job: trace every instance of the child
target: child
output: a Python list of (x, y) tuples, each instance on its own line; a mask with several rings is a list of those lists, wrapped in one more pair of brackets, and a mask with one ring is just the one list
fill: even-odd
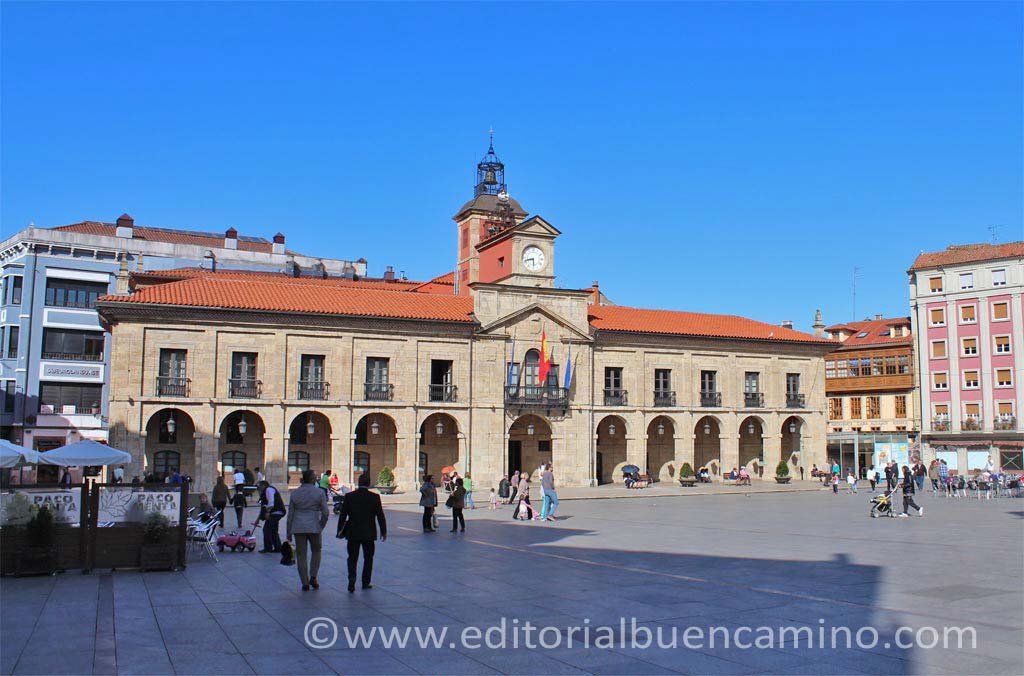
[(857, 493), (857, 480), (854, 475), (852, 470), (848, 470), (847, 482), (848, 484), (848, 490), (852, 491), (853, 495)]
[(236, 514), (237, 526), (240, 530), (242, 526), (244, 510), (247, 506), (247, 501), (243, 490), (240, 485), (236, 490), (232, 500), (232, 505), (234, 508)]
[(833, 494), (838, 494), (839, 477), (838, 473), (833, 473), (831, 481)]
[(490, 491), (489, 500), (489, 509), (496, 510), (498, 507), (500, 499), (496, 491), (493, 487)]

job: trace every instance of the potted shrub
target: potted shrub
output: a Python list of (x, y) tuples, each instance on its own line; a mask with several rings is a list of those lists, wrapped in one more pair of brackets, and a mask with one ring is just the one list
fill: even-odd
[(691, 487), (695, 485), (696, 479), (692, 466), (688, 462), (684, 462), (680, 469), (678, 476), (678, 480), (681, 486), (686, 487)]
[(143, 523), (143, 540), (140, 550), (140, 569), (144, 571), (151, 570), (168, 570), (174, 568), (177, 564), (177, 547), (172, 536), (172, 528), (170, 520), (167, 516), (158, 511), (152, 511), (147, 514)]
[(789, 475), (789, 468), (788, 463), (784, 460), (780, 460), (777, 466), (775, 479), (777, 483), (784, 484), (788, 484), (792, 478)]
[(393, 494), (396, 488), (395, 483), (395, 478), (392, 469), (386, 466), (385, 466), (380, 470), (375, 487), (381, 494), (388, 495)]
[(52, 513), (48, 506), (43, 506), (36, 510), (25, 526), (25, 544), (23, 550), (16, 559), (17, 574), (52, 574), (57, 570), (58, 558), (58, 551), (56, 546), (57, 532), (57, 526)]

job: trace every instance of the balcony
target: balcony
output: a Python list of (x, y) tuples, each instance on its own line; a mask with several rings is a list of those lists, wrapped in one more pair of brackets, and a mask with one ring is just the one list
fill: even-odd
[(787, 408), (797, 408), (801, 409), (806, 408), (806, 399), (804, 394), (794, 393), (787, 393), (786, 400)]
[(659, 407), (672, 407), (676, 406), (676, 393), (673, 391), (664, 391), (654, 390), (654, 406)]
[(429, 401), (434, 402), (457, 402), (457, 386), (449, 384), (429, 384)]
[(932, 430), (938, 432), (946, 432), (950, 431), (950, 420), (947, 418), (940, 417), (932, 419)]
[(234, 398), (241, 398), (256, 399), (261, 398), (262, 388), (262, 381), (253, 379), (229, 379), (229, 397)]
[(702, 391), (700, 394), (700, 405), (703, 407), (720, 407), (722, 404), (722, 396), (721, 392), (710, 392)]
[(300, 380), (298, 383), (298, 398), (304, 400), (313, 400), (324, 401), (329, 400), (330, 396), (329, 392), (330, 384), (327, 382), (319, 380)]
[(177, 377), (169, 377), (161, 376), (156, 379), (156, 396), (161, 397), (190, 397), (190, 390), (191, 380), (187, 378)]
[(369, 401), (391, 401), (394, 397), (394, 385), (387, 383), (364, 383), (364, 400)]
[(744, 395), (744, 405), (748, 408), (764, 408), (764, 393), (756, 392), (746, 392)]
[(964, 431), (981, 431), (983, 428), (983, 420), (978, 417), (970, 417), (963, 420), (961, 428)]
[(628, 398), (628, 393), (625, 389), (609, 388), (604, 388), (604, 405), (611, 406), (623, 406), (627, 404)]
[(1016, 430), (1016, 418), (1012, 415), (1000, 415), (994, 422), (993, 429), (999, 431), (1012, 431)]
[(504, 400), (506, 408), (558, 409), (563, 410), (568, 409), (569, 392), (566, 388), (551, 386), (515, 386), (505, 386)]
[[(103, 354), (88, 354), (76, 353), (54, 352), (43, 352), (41, 356), (42, 360), (71, 361), (103, 362)], [(15, 357), (18, 355), (15, 354), (8, 357)]]

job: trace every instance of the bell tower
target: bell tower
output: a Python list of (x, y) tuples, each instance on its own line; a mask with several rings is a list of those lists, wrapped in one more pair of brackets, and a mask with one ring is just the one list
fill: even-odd
[(457, 265), (455, 273), (455, 292), (460, 295), (468, 293), (468, 285), (481, 280), (478, 246), (481, 241), (522, 222), (528, 214), (517, 201), (508, 195), (505, 179), (505, 166), (493, 148), (493, 128), (490, 132), (490, 142), (487, 152), (477, 165), (472, 199), (460, 208), (454, 218), (457, 225)]

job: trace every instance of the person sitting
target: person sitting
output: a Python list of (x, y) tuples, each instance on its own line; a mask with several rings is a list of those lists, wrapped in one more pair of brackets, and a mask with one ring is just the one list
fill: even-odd
[(625, 488), (629, 489), (633, 487), (635, 480), (632, 473), (624, 473), (623, 477), (623, 481)]
[(750, 476), (745, 467), (741, 467), (739, 473), (739, 478), (738, 485), (752, 485)]
[(698, 471), (698, 478), (700, 482), (705, 483), (710, 483), (711, 481), (708, 469), (706, 466), (701, 466)]
[(728, 476), (728, 480), (735, 484), (739, 478), (739, 474), (737, 472), (736, 468), (733, 468)]

